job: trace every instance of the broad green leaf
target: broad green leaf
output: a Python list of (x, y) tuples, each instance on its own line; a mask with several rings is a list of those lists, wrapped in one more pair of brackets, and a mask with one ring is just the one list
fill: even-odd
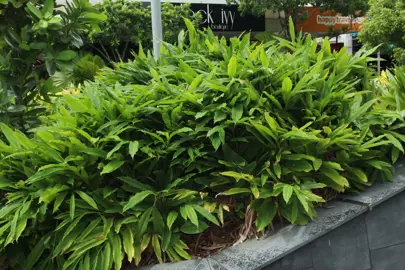
[(291, 205), (291, 219), (290, 221), (293, 225), (297, 219), (298, 215), (298, 204), (296, 200), (293, 200), (292, 204)]
[(51, 168), (40, 171), (39, 171), (28, 179), (27, 182), (31, 184), (38, 182), (45, 179), (54, 178), (55, 175), (58, 175), (66, 171), (66, 168), (64, 167), (57, 167), (55, 168)]
[(42, 237), (30, 251), (30, 252), (25, 263), (24, 269), (29, 270), (33, 269), (35, 267), (34, 266), (40, 258), (42, 254), (47, 247), (45, 246), (45, 242), (49, 241), (50, 237), (50, 235), (44, 235), (46, 236), (42, 236)]
[(162, 250), (165, 251), (167, 250), (170, 244), (172, 237), (172, 231), (170, 229), (166, 229), (163, 235), (162, 244)]
[(57, 197), (59, 193), (69, 189), (67, 186), (63, 185), (64, 186), (58, 185), (56, 186), (47, 188), (41, 195), (39, 201), (40, 202), (50, 203), (51, 202)]
[(157, 235), (153, 235), (152, 240), (152, 245), (154, 249), (155, 254), (159, 262), (159, 263), (163, 263), (162, 256), (162, 252), (158, 236)]
[(280, 164), (277, 163), (273, 165), (274, 172), (278, 179), (279, 178), (280, 180), (282, 171)]
[(111, 268), (112, 262), (111, 245), (108, 243), (106, 243), (102, 256), (102, 269), (105, 270), (110, 270)]
[(271, 223), (275, 216), (277, 211), (277, 206), (275, 202), (271, 200), (265, 200), (261, 207), (260, 208), (257, 214), (256, 225), (257, 231), (259, 232), (261, 231)]
[(142, 191), (138, 193), (130, 198), (127, 204), (124, 206), (123, 211), (125, 212), (130, 209), (134, 207), (141, 202), (146, 198), (155, 193), (152, 191)]
[(313, 162), (313, 166), (315, 171), (318, 171), (322, 165), (322, 163), (323, 163), (321, 159), (314, 159)]
[(59, 210), (59, 208), (65, 199), (68, 193), (69, 192), (63, 192), (59, 194), (58, 194), (55, 199), (54, 205), (53, 212), (54, 213)]
[(289, 18), (289, 30), (291, 41), (294, 42), (296, 41), (295, 28), (295, 26), (291, 16)]
[(202, 80), (202, 79), (201, 75), (197, 75), (199, 76), (196, 76), (190, 85), (189, 88), (190, 91), (194, 90), (201, 84)]
[(100, 223), (102, 219), (101, 218), (97, 218), (93, 220), (90, 223), (84, 230), (77, 239), (77, 241), (80, 241), (85, 239)]
[(291, 185), (285, 184), (283, 187), (283, 197), (286, 203), (288, 204), (292, 195), (293, 191), (293, 187)]
[(224, 192), (218, 194), (218, 195), (222, 195), (229, 196), (239, 194), (247, 193), (251, 193), (250, 189), (244, 188), (232, 188)]
[(46, 42), (33, 42), (29, 44), (30, 49), (39, 50), (45, 49), (48, 45)]
[(400, 141), (392, 135), (390, 134), (386, 134), (386, 136), (393, 145), (403, 153), (404, 153), (404, 149)]
[(125, 162), (126, 161), (114, 160), (110, 162), (102, 169), (101, 175), (106, 174), (108, 174), (120, 168)]
[(74, 51), (70, 50), (66, 50), (61, 52), (56, 56), (57, 61), (58, 60), (65, 61), (73, 60), (72, 59), (76, 57), (77, 53)]
[(349, 187), (349, 183), (347, 179), (346, 178), (339, 174), (339, 172), (332, 168), (322, 166), (320, 170), (320, 172), (326, 176), (338, 185), (342, 187)]
[(358, 179), (364, 183), (366, 183), (368, 182), (368, 178), (366, 174), (361, 170), (356, 168), (350, 167), (345, 167), (345, 171), (346, 171), (352, 174)]
[(86, 270), (90, 270), (90, 252), (87, 252), (82, 262), (81, 269)]
[(149, 224), (150, 219), (153, 208), (149, 208), (142, 214), (138, 223), (137, 231), (137, 234), (135, 234), (136, 239), (138, 240), (143, 237), (146, 231)]
[(43, 17), (43, 16), (40, 10), (31, 3), (29, 3), (31, 2), (27, 3), (27, 7), (30, 12), (36, 17), (38, 18), (36, 19), (42, 19)]
[(213, 223), (218, 226), (220, 226), (218, 220), (212, 214), (202, 207), (197, 205), (193, 205), (194, 209), (201, 215), (209, 221)]
[(139, 142), (137, 141), (133, 141), (129, 143), (129, 153), (132, 158), (133, 159), (135, 155), (138, 151), (139, 147)]
[(192, 223), (197, 226), (199, 225), (198, 217), (192, 205), (191, 205), (188, 204), (183, 207), (185, 212), (187, 215), (187, 216)]
[(322, 183), (310, 182), (307, 181), (302, 184), (301, 185), (301, 189), (303, 190), (307, 190), (318, 189), (326, 187), (326, 185)]
[(282, 83), (282, 91), (286, 93), (289, 93), (292, 89), (292, 80), (288, 77), (284, 78), (284, 79)]
[(398, 148), (394, 147), (393, 148), (391, 152), (391, 157), (392, 163), (395, 163), (398, 159), (400, 154), (400, 150)]
[(187, 234), (198, 234), (204, 231), (209, 227), (205, 222), (201, 221), (199, 222), (199, 226), (197, 226), (194, 224), (190, 222), (185, 223), (181, 228), (180, 230), (184, 233)]
[(214, 123), (216, 123), (226, 119), (227, 115), (226, 113), (221, 110), (219, 110), (215, 112), (214, 117)]
[(241, 103), (236, 103), (234, 107), (232, 109), (232, 119), (235, 123), (239, 121), (242, 118), (243, 114), (243, 104)]
[(19, 144), (20, 145), (18, 141), (15, 137), (15, 135), (11, 128), (6, 125), (7, 124), (1, 123), (0, 122), (0, 127), (2, 132), (9, 142), (12, 147), (19, 148)]
[(173, 224), (176, 220), (178, 216), (178, 212), (172, 211), (171, 211), (168, 216), (167, 219), (167, 225), (169, 229), (171, 229)]
[(322, 164), (326, 167), (330, 167), (328, 168), (334, 169), (339, 171), (343, 171), (343, 169), (339, 163), (328, 161), (323, 161), (323, 163)]
[(54, 6), (54, 0), (45, 0), (45, 2), (42, 12), (43, 15), (48, 14), (53, 14)]
[(70, 200), (70, 218), (73, 220), (75, 216), (75, 198), (74, 194), (72, 194)]
[[(191, 260), (191, 258), (189, 254), (184, 250), (189, 248), (180, 240), (179, 241), (178, 240), (174, 246), (174, 249), (178, 255), (180, 255), (183, 259), (187, 260)], [(168, 251), (172, 251), (170, 248)], [(178, 260), (181, 260), (179, 257)], [(172, 252), (171, 254), (173, 254)], [(178, 257), (177, 255), (176, 257)]]
[(109, 159), (111, 158), (109, 157), (113, 157), (111, 156), (120, 149), (125, 143), (126, 142), (122, 142), (118, 143), (107, 155), (106, 158)]
[(115, 235), (113, 238), (112, 244), (113, 250), (113, 257), (115, 268), (117, 270), (121, 270), (122, 264), (124, 257), (122, 250), (122, 248), (121, 239), (119, 235)]
[(153, 191), (154, 189), (152, 186), (142, 183), (135, 179), (128, 177), (119, 177), (118, 179), (129, 185), (138, 189), (142, 191)]
[(297, 160), (295, 161), (291, 161), (283, 165), (292, 171), (299, 172), (305, 172), (307, 173), (313, 170), (313, 167), (308, 161), (304, 160)]
[(237, 60), (235, 56), (232, 56), (229, 62), (228, 67), (228, 73), (229, 77), (234, 78), (236, 76), (237, 68)]
[(294, 192), (296, 195), (301, 204), (306, 212), (309, 213), (309, 204), (308, 204), (306, 196), (302, 194), (301, 190), (297, 189), (299, 188), (294, 187)]
[(131, 263), (135, 256), (134, 239), (133, 233), (129, 227), (125, 227), (122, 231), (121, 229), (121, 235), (122, 237), (124, 250), (127, 255), (127, 258), (130, 263)]
[(159, 233), (159, 235), (162, 235), (164, 232), (165, 224), (162, 216), (156, 207), (154, 207), (152, 213), (152, 219), (153, 225), (155, 232)]
[(97, 210), (98, 210), (97, 204), (96, 203), (89, 195), (82, 191), (77, 191), (76, 193), (88, 204), (93, 208)]
[(252, 181), (254, 177), (252, 175), (240, 173), (232, 171), (228, 171), (226, 172), (222, 172), (220, 173), (221, 175), (234, 178), (237, 182), (238, 181), (241, 179), (249, 181)]

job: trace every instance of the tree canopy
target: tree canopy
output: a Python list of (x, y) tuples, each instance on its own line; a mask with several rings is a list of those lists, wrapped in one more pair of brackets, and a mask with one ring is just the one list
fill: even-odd
[(369, 46), (376, 46), (382, 44), (382, 50), (393, 52), (397, 64), (405, 64), (405, 38), (404, 40), (405, 32), (405, 0), (370, 0), (370, 9), (359, 36), (362, 42)]

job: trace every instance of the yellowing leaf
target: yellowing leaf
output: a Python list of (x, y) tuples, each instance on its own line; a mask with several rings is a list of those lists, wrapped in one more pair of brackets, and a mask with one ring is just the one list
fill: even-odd
[(121, 239), (119, 235), (115, 235), (113, 238), (112, 245), (113, 243), (113, 258), (116, 270), (121, 270), (123, 258), (124, 257), (123, 255), (122, 248)]
[(163, 263), (162, 257), (162, 253), (160, 244), (159, 239), (157, 235), (153, 235), (152, 240), (152, 245), (154, 249), (155, 254), (159, 262), (159, 263)]
[(238, 181), (241, 179), (249, 181), (252, 181), (254, 177), (252, 175), (240, 173), (232, 171), (228, 171), (226, 172), (222, 172), (220, 173), (221, 175), (231, 177)]

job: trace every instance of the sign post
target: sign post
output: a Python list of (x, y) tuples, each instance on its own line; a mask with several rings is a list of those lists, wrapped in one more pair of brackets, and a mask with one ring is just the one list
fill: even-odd
[(161, 42), (163, 39), (162, 22), (161, 13), (161, 0), (151, 0), (151, 4), (152, 24), (152, 30), (153, 42), (154, 56), (156, 60), (159, 58), (160, 54), (160, 46)]

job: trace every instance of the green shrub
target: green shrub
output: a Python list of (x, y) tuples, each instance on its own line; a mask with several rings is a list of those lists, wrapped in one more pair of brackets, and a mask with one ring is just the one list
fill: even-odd
[(367, 67), (369, 52), (362, 51), (352, 56), (343, 51), (333, 54), (326, 39), (318, 53), (316, 40), (299, 37), (292, 40), (250, 45), (249, 36), (232, 38), (228, 46), (225, 39), (218, 40), (211, 31), (205, 33), (197, 32), (187, 20), (188, 36), (181, 32), (177, 46), (167, 44), (158, 62), (141, 51), (134, 62), (118, 64), (117, 70), (105, 70), (94, 83), (86, 83), (82, 94), (64, 96), (56, 105), (53, 112), (35, 132), (31, 139), (1, 123), (1, 129), (8, 142), (0, 142), (0, 187), (1, 197), (0, 222), (0, 250), (9, 256), (16, 269), (121, 269), (124, 260), (137, 263), (153, 253), (159, 262), (191, 258), (183, 235), (200, 233), (210, 227), (220, 226), (235, 216), (243, 218), (254, 210), (256, 231), (265, 230), (278, 214), (292, 223), (304, 224), (316, 216), (315, 205), (323, 200), (318, 189), (331, 188), (339, 192), (362, 189), (376, 179), (391, 180), (393, 172), (391, 161), (398, 159), (404, 136), (394, 131), (404, 126), (401, 114), (392, 106), (380, 106), (377, 101), (381, 94), (375, 90), (374, 75)]
[(67, 1), (65, 8), (60, 8), (54, 0), (36, 1), (28, 1), (0, 0), (0, 121), (9, 123), (25, 131), (38, 123), (38, 116), (45, 111), (44, 103), (50, 101), (50, 96), (59, 91), (50, 78), (56, 72), (71, 66), (72, 59), (76, 58), (77, 50), (83, 46), (83, 41), (80, 36), (91, 30), (98, 29), (98, 24), (106, 19), (105, 15), (99, 14), (97, 9), (93, 8), (88, 0), (79, 0)]
[(52, 77), (53, 82), (56, 87), (62, 87), (66, 88), (72, 85), (77, 86), (82, 84), (86, 81), (92, 81), (97, 74), (105, 65), (103, 60), (99, 56), (95, 55), (88, 54), (81, 57), (76, 57), (79, 59), (73, 65), (73, 67), (60, 72), (56, 72)]

